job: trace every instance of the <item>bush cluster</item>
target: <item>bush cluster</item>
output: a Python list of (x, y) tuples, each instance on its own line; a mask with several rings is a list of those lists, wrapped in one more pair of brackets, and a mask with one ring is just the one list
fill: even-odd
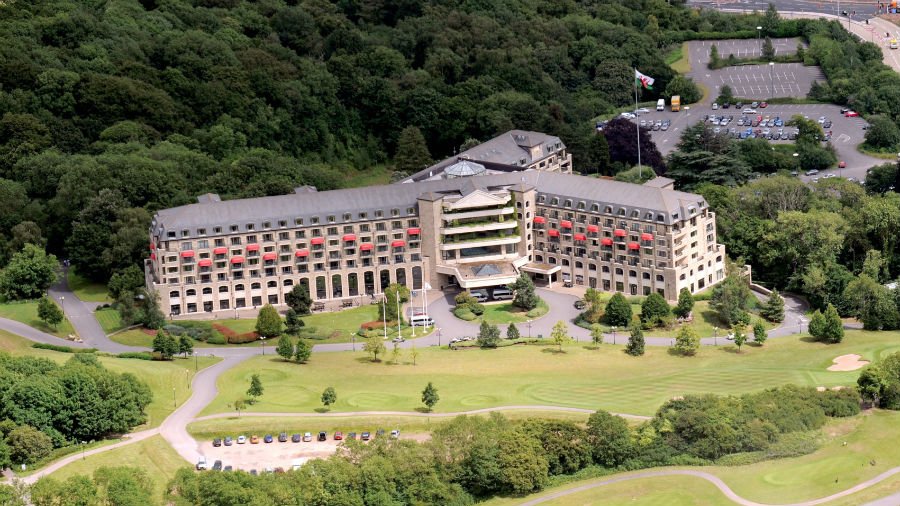
[(212, 325), (213, 329), (220, 333), (224, 338), (227, 344), (242, 344), (252, 342), (259, 339), (259, 335), (255, 332), (239, 333), (223, 325), (214, 323)]
[(462, 292), (455, 297), (456, 306), (454, 310), (454, 315), (461, 319), (468, 321), (474, 320), (484, 313), (484, 306), (480, 303), (472, 296), (467, 292)]

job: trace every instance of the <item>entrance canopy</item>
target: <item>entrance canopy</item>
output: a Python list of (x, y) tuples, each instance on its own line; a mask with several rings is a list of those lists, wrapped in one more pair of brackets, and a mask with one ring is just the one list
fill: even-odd
[(535, 263), (531, 262), (521, 267), (521, 270), (526, 272), (539, 274), (550, 275), (557, 272), (561, 270), (561, 265), (552, 265), (544, 263)]

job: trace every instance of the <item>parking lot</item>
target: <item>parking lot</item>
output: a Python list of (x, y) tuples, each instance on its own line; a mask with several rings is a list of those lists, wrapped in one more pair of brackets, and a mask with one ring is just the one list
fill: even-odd
[[(722, 59), (726, 59), (731, 54), (738, 58), (757, 58), (761, 56), (761, 50), (762, 40), (750, 39), (726, 39), (710, 41), (691, 41), (689, 44), (692, 66), (695, 62), (705, 68), (709, 60), (709, 52), (712, 46), (716, 45), (719, 54)], [(800, 38), (772, 38), (772, 43), (776, 56), (795, 53), (798, 44), (804, 44)]]
[(808, 67), (798, 63), (778, 63), (771, 65), (751, 65), (736, 67), (730, 67), (708, 72), (712, 75), (708, 79), (715, 84), (715, 88), (711, 88), (711, 92), (717, 96), (722, 86), (727, 85), (732, 89), (732, 94), (736, 97), (761, 100), (773, 97), (805, 97), (810, 91), (813, 81), (818, 80), (824, 82), (825, 78), (818, 67)]
[[(224, 466), (231, 466), (235, 470), (255, 471), (262, 472), (279, 468), (290, 470), (295, 463), (304, 463), (311, 459), (328, 457), (336, 452), (343, 440), (334, 440), (333, 433), (328, 433), (328, 439), (324, 441), (316, 441), (316, 433), (312, 433), (313, 441), (293, 443), (289, 438), (287, 442), (279, 442), (276, 436), (272, 443), (264, 443), (261, 435), (259, 443), (253, 444), (248, 441), (242, 444), (237, 444), (237, 436), (231, 446), (214, 446), (212, 441), (204, 441), (200, 443), (200, 453), (206, 457), (208, 469), (212, 469), (214, 462), (219, 459)], [(428, 438), (428, 434), (401, 434), (400, 439), (424, 440)], [(372, 438), (376, 437), (372, 430)]]

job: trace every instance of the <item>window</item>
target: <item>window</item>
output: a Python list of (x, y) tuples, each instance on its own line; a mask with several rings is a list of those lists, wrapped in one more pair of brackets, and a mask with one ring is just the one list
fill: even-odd
[(214, 227), (214, 233), (217, 234), (221, 234), (222, 232), (222, 227), (218, 226)]
[(236, 285), (235, 286), (235, 291), (243, 291), (245, 288), (246, 287), (242, 284), (238, 284)]
[(259, 282), (255, 282), (251, 284), (251, 289), (259, 289), (261, 288), (261, 284)]
[(246, 224), (246, 229), (249, 230), (253, 230), (255, 229), (255, 225), (253, 223), (250, 223)]
[(571, 207), (572, 205), (572, 200), (570, 199), (566, 199), (564, 205), (566, 207)]
[(399, 209), (391, 209), (391, 215), (392, 217), (396, 217), (400, 215), (400, 213)]
[(229, 291), (229, 287), (227, 286), (220, 286), (218, 289), (219, 293), (226, 293)]
[(276, 288), (277, 286), (277, 282), (273, 280), (267, 282), (267, 288)]
[(210, 287), (204, 287), (202, 290), (202, 294), (207, 295), (213, 294), (212, 293), (212, 288)]
[(349, 213), (344, 213), (343, 216), (343, 221), (350, 221), (352, 218), (351, 214)]
[(333, 223), (336, 221), (336, 217), (333, 215), (329, 215), (327, 218), (328, 223)]
[(300, 225), (301, 227), (304, 223), (304, 222), (303, 218), (295, 218), (294, 223), (295, 221), (295, 225)]
[(358, 214), (358, 219), (363, 220), (367, 219), (367, 213), (365, 212), (361, 212), (359, 213)]
[(187, 289), (185, 293), (186, 296), (196, 296), (196, 290), (194, 289)]
[(178, 291), (170, 291), (169, 295), (171, 299), (172, 298), (179, 298), (180, 295)]

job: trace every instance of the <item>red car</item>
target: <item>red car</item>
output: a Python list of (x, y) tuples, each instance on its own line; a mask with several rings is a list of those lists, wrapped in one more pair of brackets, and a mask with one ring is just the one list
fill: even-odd
[(840, 161), (838, 165), (838, 168), (842, 168), (840, 169), (846, 168), (846, 164), (845, 161)]
[(767, 102), (762, 101), (759, 105), (760, 108), (766, 108), (768, 104), (767, 103)]
[(845, 112), (845, 117), (858, 117), (858, 113), (854, 111), (850, 110)]
[(340, 431), (338, 431), (334, 433), (334, 440), (343, 440), (343, 433)]

